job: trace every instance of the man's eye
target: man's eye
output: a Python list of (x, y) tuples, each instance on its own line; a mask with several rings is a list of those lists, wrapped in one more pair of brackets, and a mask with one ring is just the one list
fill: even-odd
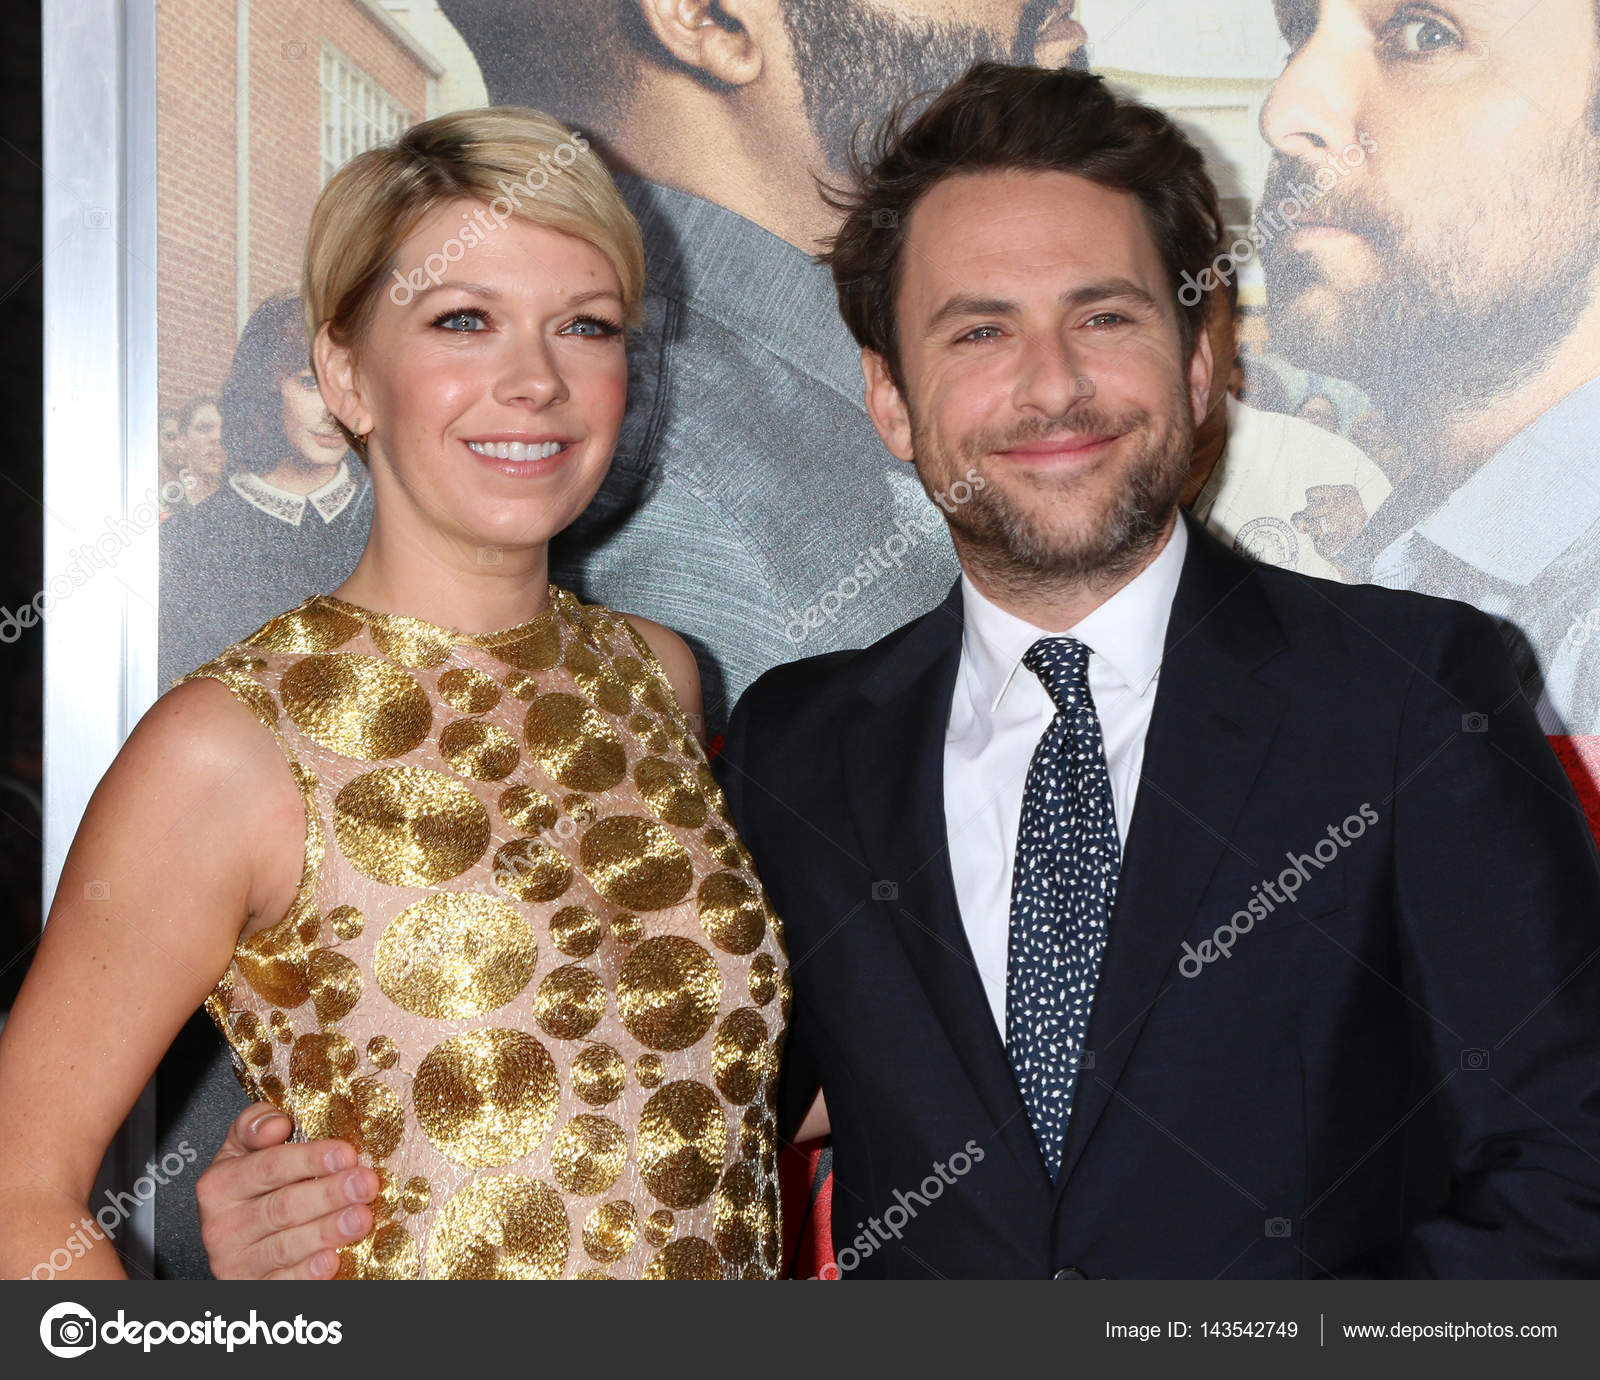
[(471, 308), (443, 313), (431, 322), (432, 326), (449, 331), (465, 333), (474, 333), (487, 328), (486, 314), (480, 309)]
[(1103, 311), (1095, 314), (1089, 318), (1086, 324), (1092, 326), (1100, 325), (1111, 326), (1122, 324), (1127, 320), (1121, 314), (1109, 311)]
[[(962, 341), (995, 338), (1002, 332), (1000, 327), (992, 325), (983, 325), (971, 329), (958, 339)], [(982, 333), (992, 333), (986, 335)]]
[(1450, 48), (1460, 46), (1460, 36), (1448, 25), (1436, 17), (1413, 16), (1398, 18), (1390, 27), (1385, 37), (1385, 48), (1393, 55), (1403, 58), (1423, 58)]

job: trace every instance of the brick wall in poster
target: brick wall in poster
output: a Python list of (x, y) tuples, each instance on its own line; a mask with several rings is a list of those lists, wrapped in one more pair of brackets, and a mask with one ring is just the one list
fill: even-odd
[[(191, 397), (220, 391), (238, 333), (237, 36), (235, 5), (211, 0), (164, 0), (158, 9), (158, 388), (162, 411), (175, 410)], [(359, 0), (253, 0), (249, 5), (249, 165), (248, 306), (297, 283), (305, 229), (321, 183), (320, 55), (324, 41), (336, 47), (418, 120), (427, 108), (427, 71)]]

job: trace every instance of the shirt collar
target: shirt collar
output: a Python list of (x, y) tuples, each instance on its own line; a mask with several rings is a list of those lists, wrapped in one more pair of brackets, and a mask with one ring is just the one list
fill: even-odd
[[(1185, 521), (1178, 515), (1169, 539), (1154, 560), (1105, 602), (1067, 631), (1103, 660), (1117, 679), (1139, 696), (1145, 695), (1160, 669), (1169, 614), (1181, 573), (1188, 542)], [(963, 648), (980, 699), (995, 713), (1014, 681), (1023, 656), (1036, 640), (1053, 634), (1011, 614), (980, 593), (964, 570), (961, 579), (964, 613)]]
[(241, 471), (229, 477), (230, 486), (243, 499), (257, 509), (290, 525), (299, 526), (307, 506), (312, 506), (325, 523), (330, 523), (345, 509), (361, 486), (343, 459), (335, 475), (322, 486), (304, 495), (289, 492), (270, 484), (259, 475), (249, 471)]
[(864, 408), (860, 352), (840, 318), (832, 273), (803, 251), (734, 212), (682, 190), (621, 173), (614, 179), (641, 225), (650, 289), (679, 301), (832, 388), (853, 405)]
[(1487, 575), (1522, 586), (1530, 583), (1600, 520), (1600, 479), (1584, 461), (1600, 423), (1600, 380), (1599, 376), (1576, 389), (1511, 439), (1412, 531)]

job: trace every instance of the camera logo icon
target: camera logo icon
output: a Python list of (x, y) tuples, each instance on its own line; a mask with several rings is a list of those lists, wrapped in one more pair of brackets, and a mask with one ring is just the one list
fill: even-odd
[(1266, 1218), (1265, 1225), (1265, 1236), (1269, 1238), (1287, 1238), (1291, 1236), (1291, 1224), (1290, 1219), (1281, 1217)]
[(1482, 733), (1488, 730), (1488, 716), (1480, 712), (1470, 712), (1462, 716), (1462, 728), (1464, 732), (1473, 733)]
[(59, 1302), (45, 1312), (40, 1322), (40, 1338), (46, 1350), (58, 1357), (69, 1358), (78, 1356), (96, 1347), (97, 1327), (94, 1317), (79, 1305), (71, 1302)]
[(893, 901), (898, 899), (898, 885), (892, 881), (881, 880), (872, 882), (871, 891), (871, 899), (875, 901)]
[(1461, 1070), (1471, 1072), (1482, 1071), (1490, 1068), (1490, 1050), (1478, 1048), (1464, 1048), (1461, 1052), (1459, 1061)]

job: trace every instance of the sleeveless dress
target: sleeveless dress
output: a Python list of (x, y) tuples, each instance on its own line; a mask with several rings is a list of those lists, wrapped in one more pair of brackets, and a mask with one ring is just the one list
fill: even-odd
[(775, 1278), (780, 1260), (774, 1089), (791, 996), (781, 929), (728, 818), (724, 798), (647, 642), (621, 617), (552, 585), (546, 612), (502, 633), (471, 636), (316, 595), (190, 674), (220, 681), (274, 734), (303, 795), (307, 825), (303, 880), (284, 920), (242, 942), (206, 1007), (228, 1044), (246, 1092), (291, 1114), (297, 1139), (346, 1138), (381, 1178), (371, 1234), (341, 1252), (340, 1278)]

